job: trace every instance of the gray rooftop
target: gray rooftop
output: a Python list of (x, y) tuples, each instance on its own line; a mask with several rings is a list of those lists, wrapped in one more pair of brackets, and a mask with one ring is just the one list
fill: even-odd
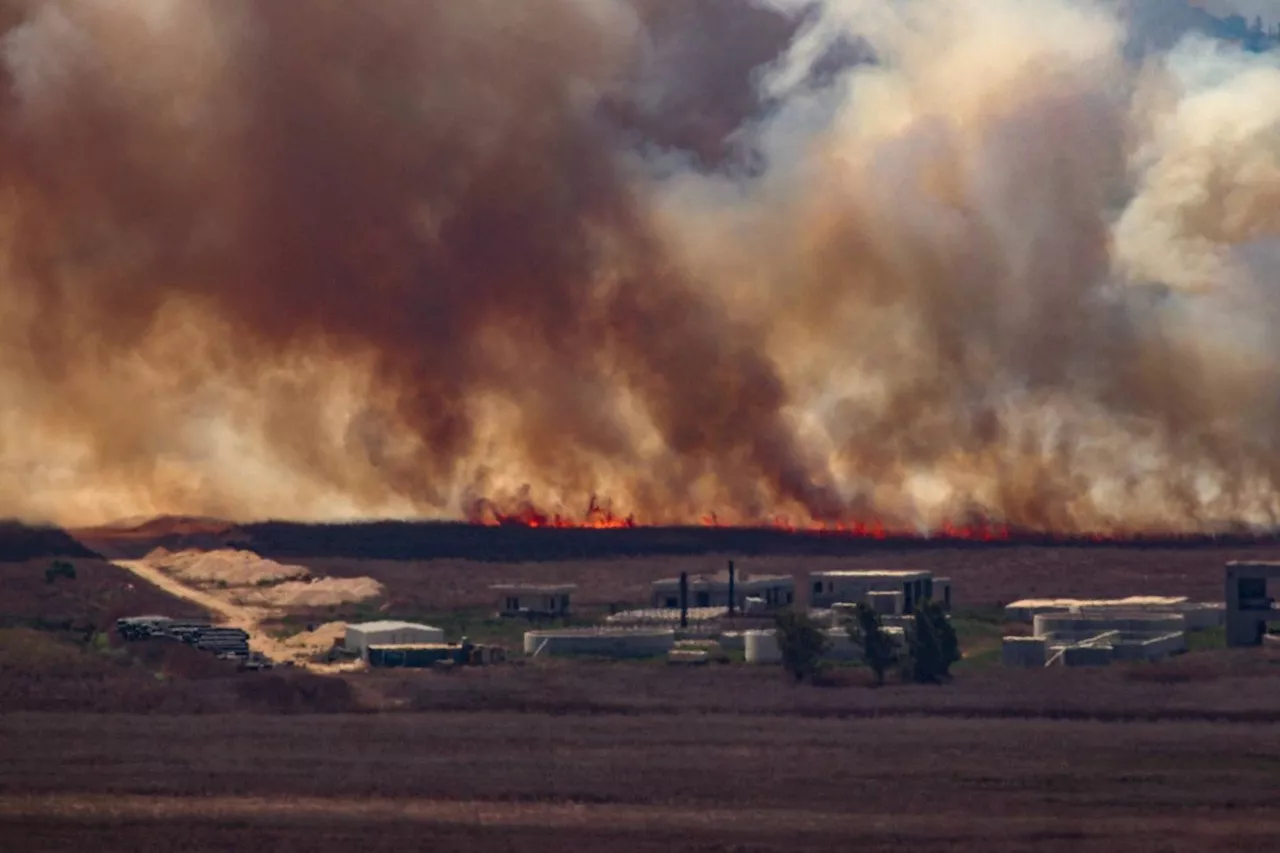
[(382, 620), (356, 624), (348, 624), (346, 629), (351, 630), (374, 632), (413, 629), (420, 629), (438, 631), (443, 629), (423, 624), (394, 620)]

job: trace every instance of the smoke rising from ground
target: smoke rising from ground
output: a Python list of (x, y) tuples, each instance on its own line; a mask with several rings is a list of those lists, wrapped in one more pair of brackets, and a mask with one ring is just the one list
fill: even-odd
[(1124, 23), (1111, 6), (1064, 0), (825, 0), (721, 0), (676, 4), (630, 0), (391, 0), (286, 4), (258, 0), (0, 1), (5, 94), (0, 107), (0, 513), (79, 524), (154, 512), (313, 518), (387, 514), (467, 517), (531, 505), (577, 514), (595, 494), (641, 521), (880, 521), (909, 530), (981, 518), (1054, 531), (1192, 530), (1275, 522), (1279, 476), (1280, 345), (1274, 260), (1280, 260), (1280, 69), (1273, 58), (1189, 38), (1139, 64), (1126, 60)]

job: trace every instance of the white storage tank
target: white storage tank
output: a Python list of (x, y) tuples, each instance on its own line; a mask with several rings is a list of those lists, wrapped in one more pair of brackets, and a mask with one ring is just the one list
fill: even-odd
[(746, 662), (750, 664), (777, 664), (782, 662), (782, 656), (773, 630), (761, 630), (744, 632), (744, 654)]
[(669, 652), (675, 646), (675, 632), (669, 629), (641, 630), (608, 629), (594, 629), (530, 631), (524, 634), (524, 653), (529, 656), (564, 655), (583, 655), (622, 658), (639, 658), (660, 656)]
[(424, 645), (445, 643), (445, 633), (443, 629), (422, 624), (387, 620), (347, 625), (343, 646), (350, 651), (358, 654), (367, 661), (369, 646)]

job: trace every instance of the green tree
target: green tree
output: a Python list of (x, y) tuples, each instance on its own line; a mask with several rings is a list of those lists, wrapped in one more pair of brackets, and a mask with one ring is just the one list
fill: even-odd
[(855, 619), (848, 624), (847, 629), (852, 641), (861, 646), (864, 663), (875, 673), (878, 685), (883, 685), (885, 673), (894, 662), (897, 653), (892, 638), (885, 632), (879, 615), (870, 607), (864, 603), (859, 603), (855, 612)]
[(788, 609), (780, 612), (776, 618), (776, 639), (781, 653), (783, 669), (798, 682), (816, 675), (820, 668), (821, 658), (827, 647), (827, 638), (815, 622), (805, 614)]
[(941, 605), (928, 599), (917, 607), (908, 640), (909, 654), (904, 674), (917, 683), (940, 683), (948, 679), (950, 666), (961, 659), (957, 636)]

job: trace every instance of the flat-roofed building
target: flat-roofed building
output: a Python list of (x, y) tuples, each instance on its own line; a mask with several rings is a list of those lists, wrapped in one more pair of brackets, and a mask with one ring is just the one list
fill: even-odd
[[(752, 575), (738, 570), (732, 584), (735, 610), (745, 611), (747, 598), (760, 599), (766, 608), (786, 607), (795, 601), (795, 580), (790, 575)], [(688, 607), (693, 608), (728, 607), (730, 600), (730, 580), (728, 571), (715, 574), (689, 575), (688, 580)], [(651, 606), (655, 608), (680, 608), (680, 578), (656, 580), (651, 585)]]
[(505, 617), (525, 616), (530, 617), (564, 618), (571, 614), (571, 596), (578, 588), (573, 584), (553, 584), (507, 583), (490, 586), (490, 589), (498, 596), (498, 614)]
[(1269, 583), (1280, 581), (1280, 562), (1248, 561), (1227, 562), (1225, 571), (1226, 644), (1233, 647), (1262, 645), (1268, 630), (1268, 623), (1280, 623), (1280, 609), (1276, 605)]
[(901, 570), (835, 570), (809, 573), (807, 580), (810, 607), (828, 607), (840, 603), (866, 603), (871, 593), (901, 592), (901, 615), (911, 615), (922, 600), (935, 599), (948, 611), (951, 606), (951, 586), (949, 578), (935, 578), (930, 571)]

